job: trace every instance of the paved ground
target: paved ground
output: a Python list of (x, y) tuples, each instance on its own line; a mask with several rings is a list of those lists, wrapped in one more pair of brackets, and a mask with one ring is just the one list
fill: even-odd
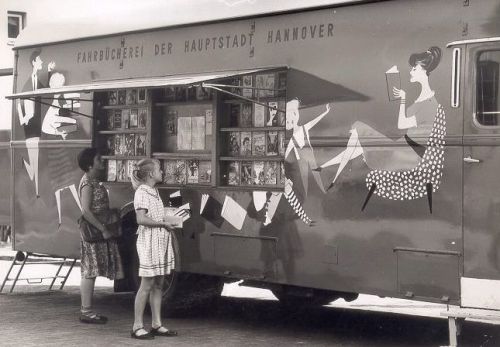
[[(438, 346), (447, 344), (447, 322), (438, 315), (446, 306), (398, 299), (385, 299), (364, 295), (352, 303), (339, 300), (326, 307), (298, 313), (284, 312), (274, 297), (269, 291), (239, 286), (235, 284), (226, 285), (219, 305), (208, 312), (194, 314), (188, 317), (166, 318), (167, 325), (180, 331), (180, 336), (174, 339), (158, 339), (154, 341), (142, 342), (130, 339), (129, 332), (133, 317), (133, 293), (117, 294), (112, 292), (111, 282), (101, 278), (96, 289), (95, 306), (111, 319), (105, 326), (85, 325), (78, 322), (79, 296), (78, 284), (79, 278), (79, 268), (75, 268), (64, 291), (47, 291), (47, 286), (37, 284), (17, 286), (13, 294), (0, 294), (0, 346), (66, 346), (145, 345), (208, 346), (288, 346), (293, 345), (366, 347), (371, 346)], [(464, 329), (464, 346), (500, 346), (500, 326), (466, 322)], [(5, 276), (9, 263), (7, 259), (16, 254), (0, 247), (0, 280)], [(43, 270), (50, 269), (51, 265), (46, 265)], [(40, 271), (33, 266), (33, 273)]]

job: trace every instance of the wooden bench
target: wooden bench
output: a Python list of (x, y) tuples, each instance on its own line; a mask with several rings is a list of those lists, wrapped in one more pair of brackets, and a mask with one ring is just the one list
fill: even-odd
[(500, 311), (488, 310), (482, 309), (460, 308), (454, 308), (447, 311), (441, 312), (441, 316), (444, 316), (448, 318), (449, 334), (449, 347), (455, 347), (458, 345), (457, 338), (461, 331), (462, 323), (467, 319), (472, 319), (486, 321), (496, 322), (500, 323)]

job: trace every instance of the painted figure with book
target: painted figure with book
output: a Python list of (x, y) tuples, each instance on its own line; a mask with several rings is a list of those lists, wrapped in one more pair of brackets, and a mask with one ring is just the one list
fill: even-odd
[[(409, 61), (410, 69), (409, 74), (411, 83), (418, 83), (420, 87), (420, 95), (410, 107), (406, 108), (406, 92), (394, 86), (392, 92), (395, 98), (400, 100), (397, 128), (407, 131), (404, 137), (394, 140), (387, 137), (363, 122), (358, 121), (353, 124), (350, 131), (351, 134), (346, 147), (343, 151), (314, 170), (319, 171), (329, 166), (339, 165), (334, 178), (329, 187), (332, 187), (348, 163), (361, 155), (368, 168), (373, 170), (391, 172), (409, 172), (417, 167), (423, 160), (427, 147), (427, 143), (435, 126), (442, 127), (442, 131), (445, 132), (443, 108), (436, 99), (435, 93), (429, 82), (430, 73), (439, 65), (441, 58), (441, 49), (437, 47), (430, 47), (427, 51), (420, 53), (415, 53), (410, 56)], [(371, 138), (378, 138), (393, 144), (384, 148), (363, 146), (363, 140)], [(438, 161), (436, 170), (441, 170), (442, 164)], [(435, 155), (431, 160), (439, 159)], [(392, 194), (387, 198), (395, 198)], [(434, 124), (437, 119), (439, 124)]]

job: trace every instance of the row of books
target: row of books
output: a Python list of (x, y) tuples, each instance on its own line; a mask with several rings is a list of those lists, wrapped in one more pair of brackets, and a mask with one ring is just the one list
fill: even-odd
[(230, 104), (230, 108), (229, 127), (254, 127), (277, 126), (285, 126), (286, 117), (285, 116), (285, 101), (272, 101), (267, 103), (267, 106), (255, 103)]
[(285, 71), (281, 71), (283, 72), (259, 74), (252, 74), (233, 77), (227, 82), (232, 85), (240, 86), (243, 88), (233, 88), (232, 92), (243, 96), (249, 98), (255, 97), (259, 98), (264, 97), (270, 97), (285, 96), (286, 92), (287, 79), (287, 75)]
[(138, 89), (135, 88), (131, 89), (126, 89), (109, 91), (107, 95), (107, 105), (132, 105), (143, 104), (147, 103), (147, 93), (146, 89), (142, 88)]
[(284, 162), (268, 161), (245, 161), (239, 162), (235, 161), (228, 163), (227, 182), (228, 185), (278, 185), (276, 184), (284, 185), (285, 178), (284, 169)]
[(113, 135), (109, 135), (105, 137), (105, 155), (128, 156), (146, 156), (146, 141), (147, 137), (146, 134), (115, 134)]
[(211, 162), (204, 160), (191, 159), (187, 160), (163, 160), (163, 173), (164, 171), (163, 183), (168, 184), (209, 184), (211, 181)]
[(105, 115), (106, 118), (102, 125), (103, 130), (109, 130), (128, 129), (135, 128), (144, 129), (146, 128), (147, 116), (148, 111), (147, 108), (134, 108), (130, 109), (110, 109)]
[(164, 90), (163, 100), (167, 102), (179, 102), (200, 100), (209, 100), (213, 97), (210, 89), (199, 86), (190, 86), (188, 87), (166, 87)]
[(130, 177), (134, 168), (134, 165), (139, 161), (135, 160), (117, 160), (111, 159), (107, 161), (107, 182), (131, 182)]
[(251, 132), (242, 131), (240, 132), (228, 132), (228, 144), (227, 148), (228, 150), (227, 155), (232, 156), (266, 156), (285, 155), (285, 131)]

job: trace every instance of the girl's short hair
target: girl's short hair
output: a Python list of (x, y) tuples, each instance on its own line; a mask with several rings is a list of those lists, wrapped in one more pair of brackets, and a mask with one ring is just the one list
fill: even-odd
[(85, 172), (88, 172), (89, 168), (93, 166), (95, 157), (100, 154), (98, 149), (94, 147), (89, 147), (91, 148), (86, 148), (84, 149), (79, 153), (77, 158), (79, 167)]
[(160, 166), (160, 163), (158, 159), (145, 158), (136, 163), (132, 172), (131, 179), (132, 185), (135, 191), (141, 184), (146, 183), (149, 173), (154, 171), (156, 165)]
[(417, 64), (421, 66), (426, 71), (427, 75), (437, 67), (440, 61), (441, 57), (441, 48), (434, 46), (429, 48), (426, 52), (412, 54), (409, 59), (409, 65), (413, 67), (417, 65)]

